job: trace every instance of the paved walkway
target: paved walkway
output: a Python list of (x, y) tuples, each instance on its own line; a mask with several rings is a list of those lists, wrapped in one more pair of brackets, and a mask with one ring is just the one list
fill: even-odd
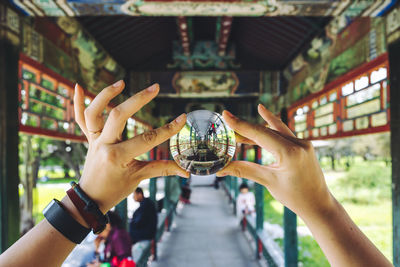
[(212, 187), (207, 185), (212, 184), (214, 178), (201, 178), (193, 178), (192, 185), (192, 204), (185, 206), (180, 215), (175, 217), (175, 222), (176, 226), (163, 239), (159, 245), (158, 252), (158, 260), (152, 263), (151, 267), (243, 267), (254, 267), (259, 265), (255, 258), (255, 253), (251, 248), (240, 229), (238, 220), (233, 214), (222, 188), (216, 190)]

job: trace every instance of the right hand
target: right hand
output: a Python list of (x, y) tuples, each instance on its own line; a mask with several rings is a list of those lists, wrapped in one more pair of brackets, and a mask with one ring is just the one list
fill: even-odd
[(186, 115), (183, 114), (173, 121), (157, 129), (151, 130), (127, 140), (122, 140), (122, 133), (128, 119), (156, 96), (159, 91), (159, 85), (155, 84), (131, 97), (111, 110), (107, 119), (103, 119), (103, 112), (109, 102), (123, 90), (125, 86), (122, 80), (102, 90), (86, 108), (84, 104), (84, 93), (82, 88), (77, 84), (74, 99), (75, 119), (88, 139), (89, 147), (82, 176), (79, 183), (84, 192), (99, 205), (100, 210), (104, 213), (132, 193), (141, 180), (154, 177), (177, 175), (188, 178), (188, 173), (177, 165), (174, 161), (168, 160), (140, 161), (135, 158), (167, 140), (181, 130), (186, 121)]
[(324, 210), (332, 205), (334, 201), (328, 189), (322, 172), (310, 141), (298, 139), (283, 122), (263, 106), (259, 104), (258, 111), (269, 127), (254, 124), (241, 120), (233, 115), (229, 111), (224, 111), (223, 117), (227, 124), (239, 135), (239, 142), (257, 145), (272, 153), (276, 159), (276, 163), (267, 166), (263, 166), (252, 162), (244, 161), (233, 161), (225, 168), (217, 173), (218, 176), (224, 176), (229, 175), (246, 178), (254, 181), (265, 186), (270, 192), (272, 196), (294, 212), (300, 216), (311, 215)]

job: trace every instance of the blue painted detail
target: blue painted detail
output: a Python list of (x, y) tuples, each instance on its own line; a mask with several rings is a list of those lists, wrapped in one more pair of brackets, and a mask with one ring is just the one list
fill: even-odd
[(386, 12), (390, 10), (390, 8), (394, 6), (398, 1), (399, 0), (392, 0), (387, 6), (380, 11), (377, 15), (379, 17), (383, 16)]
[(122, 12), (121, 7), (125, 2), (124, 0), (108, 0), (99, 2), (94, 0), (69, 0), (68, 3), (69, 5), (77, 15), (119, 15), (126, 14)]
[(23, 13), (23, 15), (28, 16), (29, 16), (29, 13), (24, 10), (23, 7), (19, 6), (17, 3), (16, 4), (14, 0), (9, 0), (10, 3)]

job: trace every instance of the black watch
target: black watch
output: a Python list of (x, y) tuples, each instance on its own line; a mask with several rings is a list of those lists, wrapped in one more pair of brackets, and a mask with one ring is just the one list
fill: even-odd
[(46, 207), (43, 211), (44, 216), (50, 224), (69, 240), (77, 244), (81, 243), (89, 233), (91, 229), (87, 228), (83, 226), (73, 218), (63, 206), (61, 202), (55, 199), (53, 199)]

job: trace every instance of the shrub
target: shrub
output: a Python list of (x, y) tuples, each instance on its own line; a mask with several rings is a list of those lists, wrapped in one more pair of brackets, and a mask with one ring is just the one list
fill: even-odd
[(338, 181), (337, 184), (339, 194), (335, 195), (342, 201), (350, 201), (356, 203), (363, 203), (368, 204), (391, 198), (391, 170), (390, 166), (387, 166), (381, 162), (364, 162), (352, 166), (346, 176)]
[(298, 241), (299, 243), (299, 257), (298, 255), (300, 266), (309, 267), (330, 267), (329, 263), (326, 258), (319, 246), (317, 242), (315, 241), (313, 237), (309, 236), (302, 236), (304, 237), (299, 237)]

